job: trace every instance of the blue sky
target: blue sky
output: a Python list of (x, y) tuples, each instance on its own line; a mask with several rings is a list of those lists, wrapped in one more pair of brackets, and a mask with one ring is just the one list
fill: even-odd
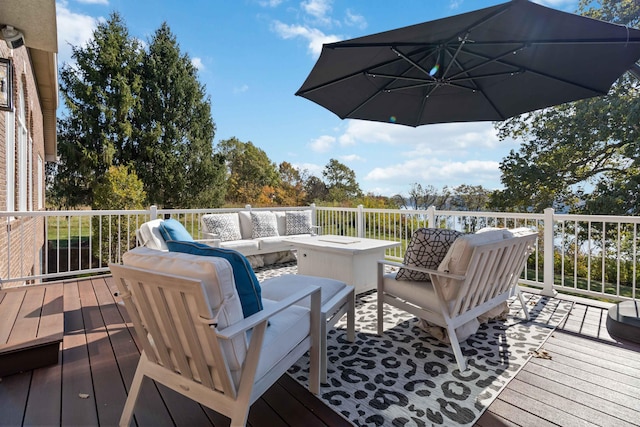
[[(212, 103), (212, 113), (217, 129), (214, 142), (235, 137), (244, 142), (250, 141), (265, 151), (275, 164), (286, 161), (319, 177), (332, 157), (352, 168), (363, 191), (381, 195), (406, 194), (414, 182), (439, 188), (464, 184), (481, 185), (489, 189), (501, 188), (499, 162), (513, 149), (517, 149), (520, 143), (512, 140), (499, 141), (491, 122), (430, 125), (417, 128), (355, 120), (341, 120), (332, 113), (306, 99), (294, 95), (314, 65), (323, 43), (353, 38), (461, 13), (501, 3), (503, 0), (351, 0), (62, 0), (57, 3), (59, 50), (59, 64), (70, 62), (71, 45), (83, 45), (92, 35), (92, 30), (114, 10), (121, 14), (132, 36), (145, 42), (165, 20), (176, 36), (182, 52), (187, 53), (199, 70), (199, 79), (205, 86)], [(541, 0), (536, 2), (565, 11), (575, 12), (578, 0)]]

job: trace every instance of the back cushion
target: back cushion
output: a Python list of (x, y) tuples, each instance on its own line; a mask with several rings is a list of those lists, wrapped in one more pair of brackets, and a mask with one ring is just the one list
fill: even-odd
[(160, 224), (164, 221), (161, 219), (156, 219), (144, 223), (140, 226), (139, 231), (140, 236), (141, 240), (141, 244), (146, 247), (153, 249), (164, 250), (168, 250), (165, 240), (160, 232)]
[[(143, 247), (139, 247), (126, 252), (123, 256), (123, 264), (162, 273), (167, 273), (201, 280), (214, 313), (218, 313), (217, 328), (221, 330), (236, 323), (244, 318), (240, 301), (235, 287), (232, 267), (229, 262), (222, 258), (216, 257), (203, 257), (173, 252), (164, 252)], [(221, 340), (223, 350), (227, 356), (232, 370), (239, 370), (246, 356), (246, 341), (244, 336), (239, 336), (229, 341)]]
[(247, 258), (235, 250), (222, 248), (216, 248), (197, 242), (189, 242), (167, 241), (167, 245), (170, 252), (178, 252), (208, 257), (218, 257), (227, 260), (231, 265), (235, 282), (235, 286), (242, 306), (242, 311), (245, 318), (263, 309), (260, 284)]
[(191, 235), (180, 222), (174, 219), (168, 219), (160, 222), (160, 231), (165, 241), (173, 240), (180, 241), (193, 241), (193, 237)]
[(289, 211), (285, 213), (286, 227), (286, 235), (306, 234), (310, 234), (312, 230), (312, 212), (309, 210), (302, 211)]
[[(403, 263), (408, 266), (417, 267), (436, 270), (446, 255), (450, 247), (458, 237), (464, 234), (455, 230), (431, 228), (420, 228), (414, 232), (407, 247)], [(400, 268), (396, 276), (396, 280), (429, 281), (430, 277), (428, 274), (403, 268)]]
[(252, 239), (253, 226), (252, 223), (251, 215), (249, 211), (239, 211), (238, 214), (242, 239)]
[[(438, 267), (438, 270), (455, 274), (465, 275), (465, 274), (475, 247), (479, 245), (500, 241), (504, 239), (505, 235), (503, 229), (499, 229), (473, 234), (468, 234), (460, 237), (452, 244), (450, 249)], [(449, 301), (457, 296), (457, 291), (456, 280), (443, 277), (440, 281), (445, 300)]]
[(252, 238), (258, 238), (278, 236), (278, 232), (277, 221), (276, 216), (274, 212), (266, 211), (261, 211), (259, 212), (251, 212), (251, 217), (253, 230), (252, 233)]
[(221, 214), (207, 214), (202, 216), (201, 220), (204, 227), (210, 233), (218, 235), (221, 241), (227, 241), (240, 240), (242, 237), (240, 231), (240, 227), (238, 215), (237, 213), (223, 213)]

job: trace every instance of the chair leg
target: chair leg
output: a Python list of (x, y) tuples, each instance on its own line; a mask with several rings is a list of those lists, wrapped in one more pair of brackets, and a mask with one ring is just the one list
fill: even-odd
[(463, 355), (455, 330), (451, 325), (447, 325), (447, 329), (452, 349), (460, 371), (462, 372), (466, 370), (467, 368), (466, 360)]
[(527, 321), (530, 320), (530, 315), (523, 296), (521, 290), (520, 292), (519, 288), (516, 288), (516, 292), (518, 293), (518, 297), (520, 301), (525, 318)]
[(347, 297), (347, 339), (350, 343), (355, 341), (355, 289), (352, 289), (352, 291)]
[(328, 363), (327, 358), (327, 326), (326, 313), (321, 313), (320, 330), (320, 345), (321, 349), (320, 364), (320, 383), (327, 383), (327, 367)]
[(142, 365), (143, 365), (145, 356), (143, 352), (139, 361), (125, 404), (119, 423), (119, 427), (127, 427), (130, 425), (133, 412), (140, 390), (144, 377)]

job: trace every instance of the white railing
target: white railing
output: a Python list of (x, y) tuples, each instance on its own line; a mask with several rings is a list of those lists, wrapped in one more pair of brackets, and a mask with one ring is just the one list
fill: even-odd
[[(619, 300), (638, 297), (638, 232), (640, 217), (555, 214), (552, 208), (540, 214), (520, 213), (444, 211), (431, 208), (424, 210), (316, 207), (312, 205), (315, 221), (324, 234), (335, 234), (395, 241), (404, 243), (386, 252), (389, 258), (401, 260), (410, 237), (418, 227), (452, 228), (465, 232), (474, 232), (483, 227), (529, 227), (539, 231), (538, 243), (523, 274), (522, 283), (539, 288), (544, 295), (554, 295), (557, 290), (595, 297)], [(204, 213), (231, 212), (247, 209), (291, 210), (310, 209), (305, 207), (213, 209), (158, 209), (153, 206), (147, 210), (125, 211), (90, 211), (0, 212), (0, 220), (7, 225), (0, 233), (0, 286), (33, 283), (56, 279), (108, 272), (108, 261), (119, 262), (123, 253), (136, 245), (135, 230), (145, 221), (160, 217), (172, 217), (180, 220), (195, 238), (200, 238), (200, 218)]]

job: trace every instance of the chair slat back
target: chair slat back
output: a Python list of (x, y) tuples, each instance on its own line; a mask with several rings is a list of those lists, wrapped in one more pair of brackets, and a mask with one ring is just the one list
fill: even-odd
[(215, 330), (211, 325), (214, 321), (214, 316), (200, 280), (165, 274), (156, 273), (137, 268), (118, 265), (110, 265), (115, 281), (123, 297), (127, 311), (131, 317), (147, 358), (151, 361), (181, 375), (187, 379), (235, 397), (236, 390)]
[(470, 260), (465, 279), (460, 286), (457, 298), (450, 311), (450, 317), (456, 317), (486, 302), (509, 293), (512, 287), (516, 285), (536, 238), (536, 233), (531, 235), (515, 237), (496, 242), (479, 245), (474, 248), (472, 256)]

